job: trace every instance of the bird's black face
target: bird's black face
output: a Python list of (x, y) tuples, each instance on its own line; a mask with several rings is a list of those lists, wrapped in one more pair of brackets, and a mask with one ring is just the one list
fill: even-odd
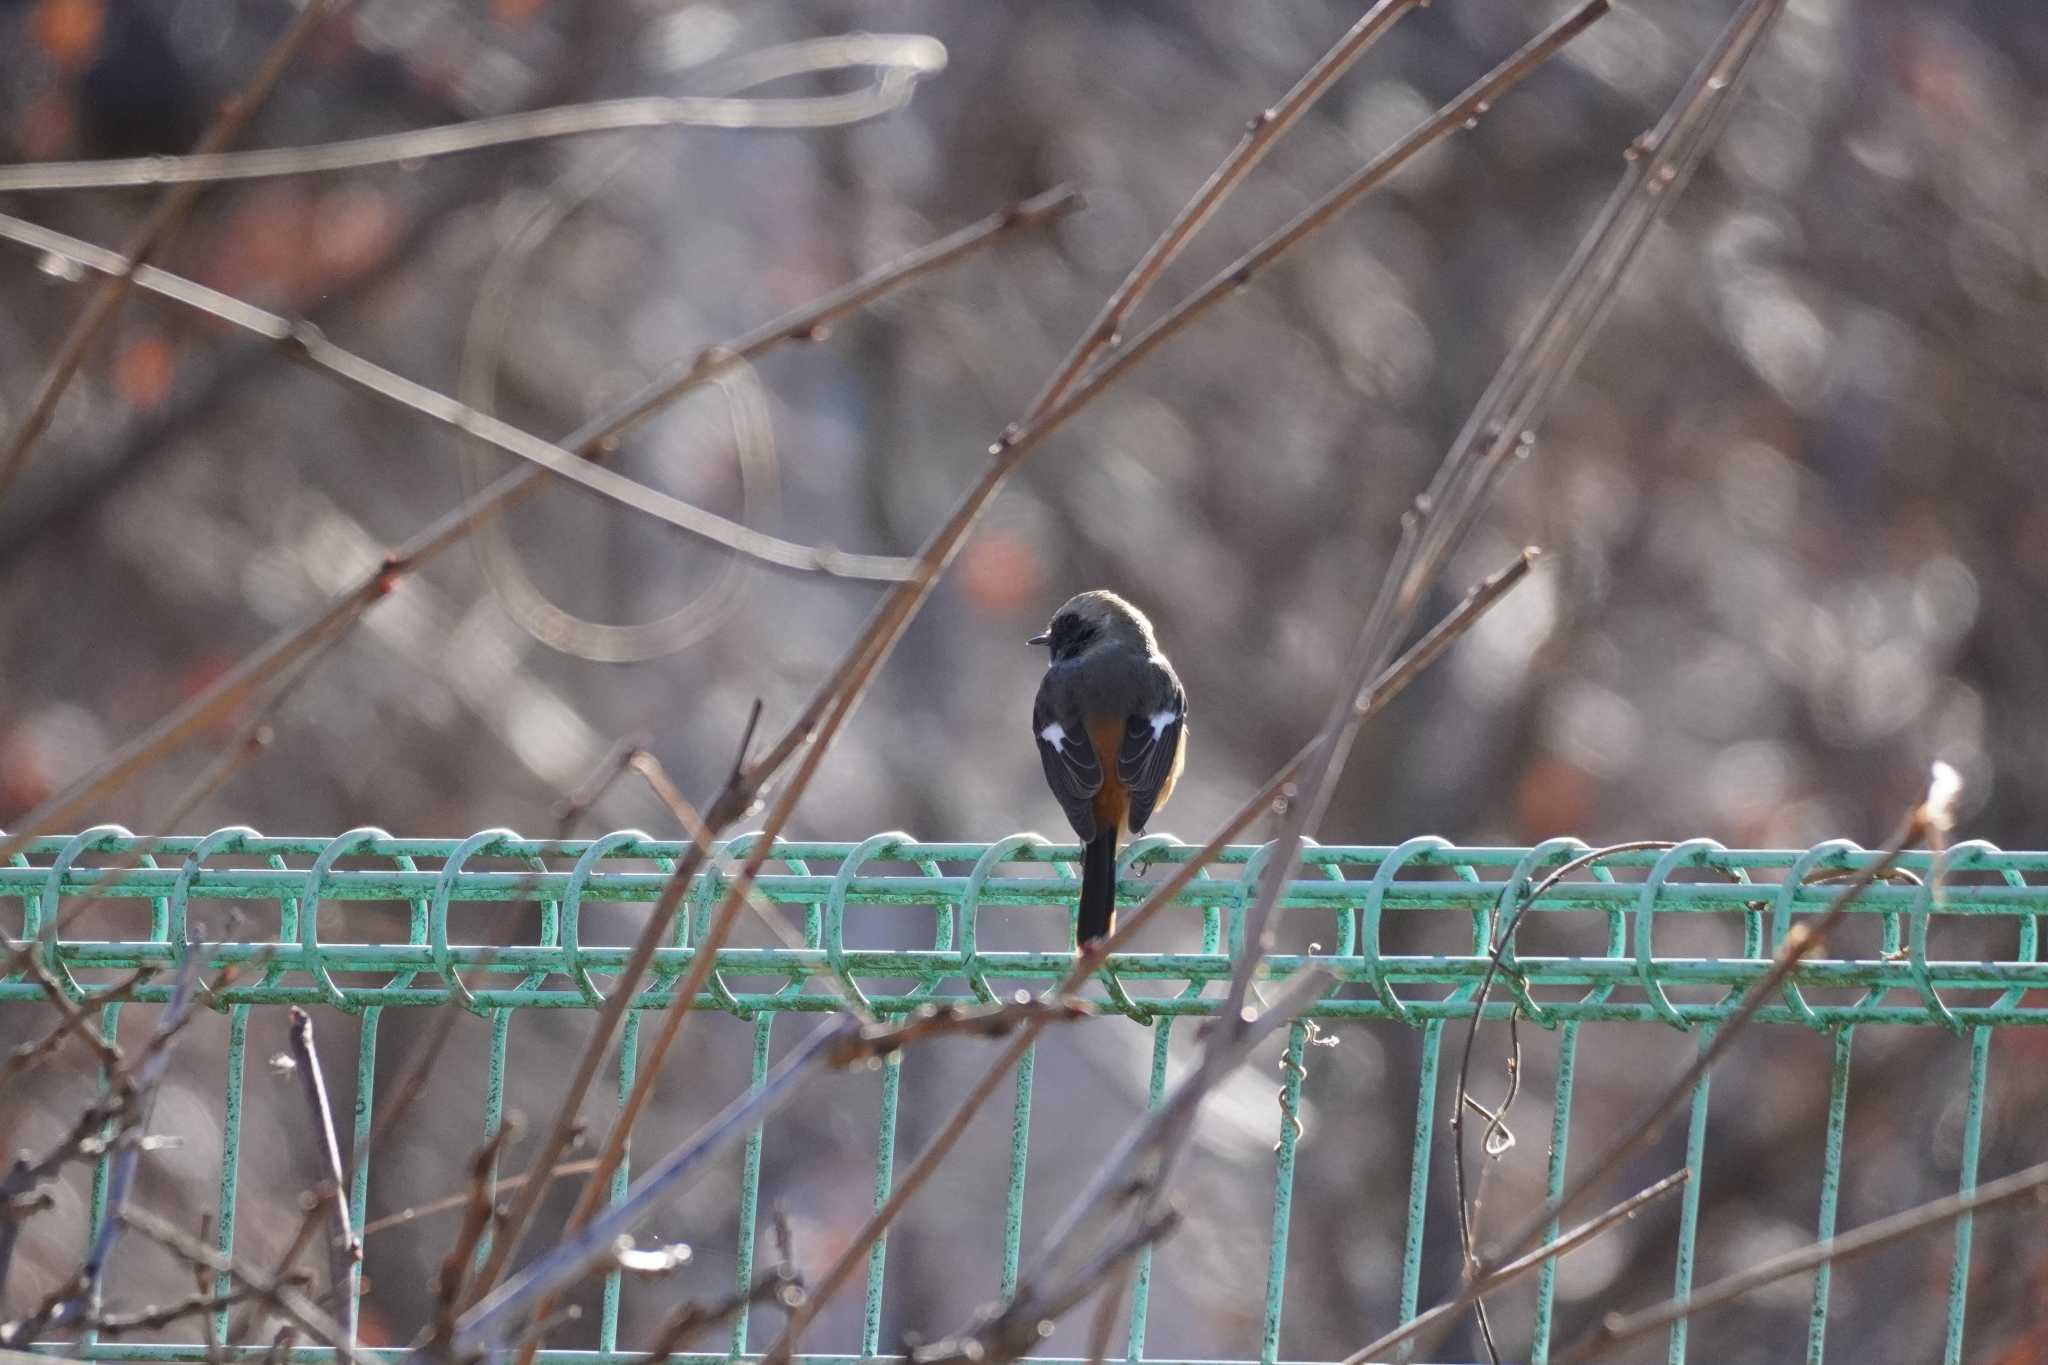
[(1032, 638), (1028, 643), (1049, 646), (1051, 662), (1057, 663), (1076, 656), (1093, 641), (1099, 632), (1097, 625), (1072, 612), (1065, 612), (1055, 617), (1047, 632)]

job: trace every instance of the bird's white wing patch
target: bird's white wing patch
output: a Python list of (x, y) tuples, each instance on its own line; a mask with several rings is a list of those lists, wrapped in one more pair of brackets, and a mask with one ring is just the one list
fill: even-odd
[(1056, 722), (1051, 722), (1040, 733), (1040, 738), (1046, 743), (1055, 749), (1062, 748), (1066, 736), (1063, 726)]
[(1149, 719), (1155, 742), (1161, 738), (1165, 730), (1179, 719), (1178, 713), (1171, 710), (1162, 710), (1153, 714)]

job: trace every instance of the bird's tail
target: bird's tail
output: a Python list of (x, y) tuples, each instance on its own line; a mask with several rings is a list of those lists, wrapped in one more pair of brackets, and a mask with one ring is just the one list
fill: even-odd
[(1108, 935), (1113, 930), (1116, 908), (1117, 852), (1118, 830), (1111, 826), (1086, 845), (1078, 913), (1077, 938), (1082, 947)]

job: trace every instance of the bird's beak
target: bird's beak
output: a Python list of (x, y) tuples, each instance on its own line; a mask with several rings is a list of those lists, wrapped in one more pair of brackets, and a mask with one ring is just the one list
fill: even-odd
[(1028, 639), (1026, 643), (1034, 646), (1045, 645), (1049, 644), (1050, 637), (1048, 632), (1043, 632)]

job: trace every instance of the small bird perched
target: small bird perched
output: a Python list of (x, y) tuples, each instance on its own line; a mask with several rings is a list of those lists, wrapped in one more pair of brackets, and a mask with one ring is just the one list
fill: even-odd
[(1140, 611), (1110, 591), (1096, 590), (1078, 594), (1058, 609), (1046, 631), (1028, 643), (1049, 646), (1050, 661), (1037, 695), (1031, 723), (1047, 781), (1085, 848), (1077, 929), (1082, 948), (1110, 933), (1114, 925), (1117, 845), (1124, 834), (1142, 833), (1153, 813), (1168, 801), (1183, 768), (1187, 735), (1185, 698), (1181, 683), (1157, 644), (1151, 624)]

